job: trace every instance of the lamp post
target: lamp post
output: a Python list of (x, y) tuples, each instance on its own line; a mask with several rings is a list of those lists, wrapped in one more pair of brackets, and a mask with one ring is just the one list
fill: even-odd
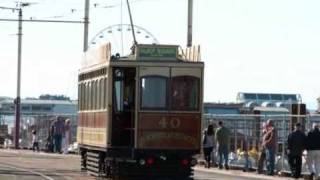
[(17, 91), (16, 98), (14, 102), (15, 106), (15, 128), (14, 141), (15, 149), (19, 149), (19, 138), (20, 130), (21, 104), (21, 100), (20, 96), (21, 92), (21, 66), (22, 44), (22, 23), (23, 21), (34, 22), (43, 22), (48, 23), (46, 22), (59, 23), (84, 23), (84, 51), (88, 50), (87, 49), (88, 39), (88, 35), (89, 13), (89, 8), (90, 2), (89, 0), (85, 0), (85, 15), (84, 22), (80, 21), (64, 21), (42, 20), (23, 20), (22, 17), (22, 8), (31, 5), (31, 3), (23, 2), (17, 3), (18, 8), (4, 7), (0, 6), (0, 9), (16, 11), (18, 11), (18, 20), (8, 19), (0, 19), (0, 21), (18, 21), (18, 51), (17, 72)]
[(20, 104), (21, 98), (20, 100), (21, 84), (21, 62), (22, 44), (22, 10), (23, 9), (19, 8), (19, 12), (18, 30), (18, 54), (17, 73), (17, 95), (15, 103), (15, 149), (19, 149), (19, 144), (20, 118)]
[(17, 92), (15, 101), (15, 130), (14, 141), (15, 149), (19, 149), (19, 143), (20, 123), (20, 104), (21, 80), (21, 63), (22, 43), (22, 7), (28, 6), (31, 4), (27, 3), (20, 3), (18, 4), (19, 8), (4, 7), (0, 7), (0, 9), (5, 9), (9, 10), (18, 11), (18, 51), (17, 70)]

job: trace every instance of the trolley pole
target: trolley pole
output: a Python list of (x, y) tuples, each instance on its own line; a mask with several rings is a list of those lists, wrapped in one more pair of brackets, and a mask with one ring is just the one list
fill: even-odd
[(193, 25), (193, 0), (188, 0), (188, 25), (187, 29), (188, 27), (187, 38), (187, 47), (191, 47), (192, 45), (192, 37), (193, 31), (192, 33)]
[(20, 124), (20, 106), (21, 102), (20, 98), (21, 86), (21, 62), (22, 44), (22, 10), (23, 9), (19, 8), (19, 12), (18, 31), (18, 54), (17, 73), (17, 96), (15, 100), (15, 107), (16, 105), (15, 112), (15, 139), (14, 137), (15, 143), (15, 149), (19, 149), (19, 142)]

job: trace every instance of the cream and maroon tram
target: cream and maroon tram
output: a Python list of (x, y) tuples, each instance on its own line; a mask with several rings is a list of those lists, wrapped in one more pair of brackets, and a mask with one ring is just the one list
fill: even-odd
[(183, 178), (192, 175), (192, 166), (197, 162), (192, 156), (200, 152), (201, 142), (201, 126), (203, 95), (203, 71), (204, 65), (199, 59), (198, 49), (190, 48), (180, 54), (178, 46), (168, 45), (135, 45), (130, 56), (122, 57), (115, 55), (111, 55), (111, 44), (105, 44), (96, 49), (92, 49), (85, 53), (83, 64), (78, 76), (79, 98), (79, 119), (77, 133), (77, 140), (80, 146), (82, 164), (83, 168), (96, 175), (109, 177), (134, 176), (166, 176)]

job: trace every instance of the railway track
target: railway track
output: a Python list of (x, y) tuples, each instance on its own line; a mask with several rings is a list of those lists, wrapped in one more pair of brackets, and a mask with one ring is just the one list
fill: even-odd
[(27, 179), (25, 178), (30, 179), (31, 177), (35, 180), (56, 180), (54, 178), (37, 171), (32, 170), (14, 166), (6, 164), (0, 164), (0, 179), (12, 179), (14, 176), (14, 179)]

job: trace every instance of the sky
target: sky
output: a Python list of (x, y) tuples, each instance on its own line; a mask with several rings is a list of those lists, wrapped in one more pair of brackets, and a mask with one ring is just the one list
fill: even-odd
[[(193, 44), (201, 44), (202, 60), (205, 64), (205, 86), (204, 93), (206, 102), (235, 102), (237, 92), (286, 93), (301, 94), (303, 102), (307, 103), (308, 109), (314, 109), (318, 106), (316, 100), (320, 95), (320, 84), (318, 78), (320, 74), (320, 20), (320, 10), (320, 1), (314, 0), (303, 1), (299, 0), (270, 0), (266, 1), (248, 0), (194, 0), (193, 33)], [(69, 96), (73, 99), (77, 99), (77, 74), (80, 67), (83, 45), (83, 24), (51, 23), (30, 23), (24, 22), (23, 27), (22, 68), (22, 82), (21, 97), (37, 97), (42, 94), (61, 94)], [(131, 0), (131, 5), (134, 24), (144, 29), (149, 32), (162, 44), (178, 44), (185, 48), (187, 33), (187, 0)], [(0, 22), (0, 89), (0, 96), (16, 97), (17, 47), (17, 22)], [(60, 20), (83, 20), (84, 0), (31, 0), (26, 2), (35, 2), (29, 7), (25, 7), (23, 11), (25, 18)], [(91, 0), (89, 35), (89, 41), (100, 31), (107, 27), (106, 33), (115, 24), (129, 24), (129, 19), (125, 3), (121, 7), (121, 0)], [(105, 33), (103, 37), (114, 43), (115, 49), (121, 49), (121, 34), (113, 30), (111, 34)], [(0, 9), (0, 18), (17, 19), (18, 13), (14, 12)], [(15, 7), (15, 0), (0, 0), (0, 6)], [(130, 44), (130, 32), (123, 33), (124, 44)], [(150, 41), (142, 35), (138, 42)]]

